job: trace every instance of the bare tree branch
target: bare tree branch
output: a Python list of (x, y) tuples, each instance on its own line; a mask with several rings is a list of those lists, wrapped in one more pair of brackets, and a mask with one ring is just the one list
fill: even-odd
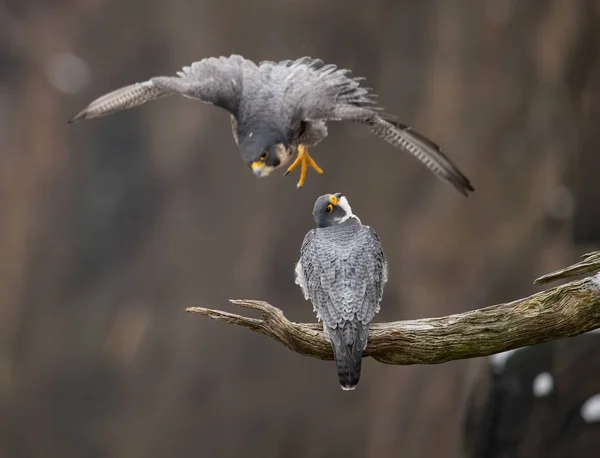
[[(596, 278), (587, 278), (544, 291), (510, 303), (495, 305), (472, 311), (443, 317), (373, 324), (364, 356), (370, 356), (382, 363), (399, 365), (420, 364), (436, 364), (459, 359), (485, 356), (524, 346), (537, 344), (556, 339), (574, 336), (600, 327), (600, 280)], [(329, 360), (333, 359), (331, 348), (323, 333), (321, 324), (295, 323), (288, 320), (281, 310), (263, 301), (247, 300), (230, 300), (234, 304), (260, 311), (260, 318), (251, 318), (231, 313), (199, 307), (188, 307), (187, 311), (201, 314), (215, 320), (246, 327), (276, 340), (295, 352), (320, 359)], [(552, 281), (582, 272), (579, 263), (573, 266), (542, 277), (535, 282)], [(596, 255), (596, 271), (600, 270), (600, 256)]]
[(600, 251), (597, 251), (581, 255), (582, 261), (565, 268), (553, 272), (542, 276), (538, 278), (533, 282), (536, 284), (544, 284), (563, 279), (565, 279), (584, 274), (591, 274), (600, 271)]

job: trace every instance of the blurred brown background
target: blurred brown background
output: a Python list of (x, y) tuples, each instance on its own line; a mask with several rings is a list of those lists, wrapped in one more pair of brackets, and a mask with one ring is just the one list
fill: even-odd
[[(315, 197), (327, 192), (345, 192), (362, 221), (378, 230), (390, 263), (390, 277), (378, 321), (409, 319), (459, 312), (532, 294), (535, 276), (565, 265), (600, 241), (599, 123), (600, 119), (599, 0), (402, 0), (339, 1), (335, 0), (145, 0), (0, 0), (0, 456), (12, 458), (63, 457), (370, 457), (443, 458), (457, 456), (598, 456), (600, 428), (578, 420), (579, 405), (600, 390), (600, 358), (586, 346), (583, 359), (575, 342), (599, 338), (593, 334), (569, 340), (569, 350), (544, 356), (555, 376), (572, 380), (568, 410), (558, 397), (542, 413), (563, 412), (557, 431), (537, 420), (535, 399), (517, 412), (491, 408), (489, 398), (502, 405), (514, 390), (499, 400), (490, 393), (493, 373), (488, 359), (448, 363), (433, 367), (392, 367), (365, 360), (359, 389), (349, 394), (339, 389), (333, 364), (301, 356), (262, 336), (184, 313), (185, 306), (200, 305), (231, 310), (228, 298), (258, 298), (270, 301), (295, 321), (316, 320), (292, 278), (303, 236), (313, 225), (311, 211)], [(361, 126), (332, 125), (329, 138), (313, 152), (325, 175), (311, 174), (303, 191), (295, 190), (296, 174), (257, 180), (243, 164), (231, 137), (228, 113), (213, 107), (173, 97), (113, 116), (67, 127), (66, 120), (97, 96), (115, 88), (156, 75), (169, 75), (196, 59), (233, 53), (259, 61), (313, 56), (350, 68), (374, 87), (386, 109), (439, 143), (472, 181), (477, 191), (467, 200), (428, 173), (419, 163), (378, 139)], [(523, 437), (498, 433), (499, 417), (525, 435), (543, 438), (517, 453)], [(556, 446), (562, 438), (579, 444), (580, 454)], [(469, 415), (473, 402), (484, 410)]]

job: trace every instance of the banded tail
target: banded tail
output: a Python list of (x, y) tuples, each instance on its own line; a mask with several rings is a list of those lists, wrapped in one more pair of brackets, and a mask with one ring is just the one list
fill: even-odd
[(341, 388), (345, 391), (350, 391), (355, 389), (360, 379), (361, 371), (362, 355), (367, 341), (369, 326), (357, 321), (347, 321), (334, 329), (328, 328), (327, 331), (331, 340), (339, 381)]

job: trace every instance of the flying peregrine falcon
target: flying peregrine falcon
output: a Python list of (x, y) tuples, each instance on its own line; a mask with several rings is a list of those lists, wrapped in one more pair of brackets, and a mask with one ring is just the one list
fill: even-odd
[(372, 132), (394, 146), (409, 152), (440, 178), (448, 182), (465, 195), (474, 190), (469, 181), (441, 150), (438, 146), (406, 125), (398, 123), (393, 116), (386, 114), (377, 106), (371, 89), (360, 86), (361, 78), (347, 76), (351, 71), (308, 57), (277, 62), (264, 61), (257, 64), (238, 55), (228, 57), (206, 58), (185, 67), (174, 76), (159, 76), (115, 90), (93, 101), (83, 110), (71, 119), (69, 123), (102, 116), (141, 105), (152, 100), (177, 94), (223, 108), (230, 113), (233, 136), (244, 161), (258, 177), (267, 176), (274, 170), (287, 165), (295, 158), (287, 170), (286, 175), (300, 165), (300, 179), (296, 187), (303, 187), (308, 165), (321, 175), (322, 170), (310, 156), (307, 148), (317, 145), (327, 136), (327, 121), (351, 121), (368, 126)]
[(372, 228), (362, 224), (359, 218), (353, 214), (347, 198), (340, 193), (321, 195), (315, 202), (313, 214), (317, 227), (307, 233), (302, 244), (300, 258), (295, 269), (296, 284), (300, 285), (306, 300), (310, 300), (319, 320), (323, 320), (323, 329), (332, 346), (340, 384), (343, 390), (354, 390), (360, 378), (362, 353), (366, 347), (370, 326), (375, 314), (379, 311), (384, 286), (387, 281), (387, 262), (379, 238)]

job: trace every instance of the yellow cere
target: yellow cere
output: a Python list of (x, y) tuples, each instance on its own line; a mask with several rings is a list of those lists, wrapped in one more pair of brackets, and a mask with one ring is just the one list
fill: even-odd
[(339, 202), (339, 198), (334, 195), (331, 195), (329, 199), (329, 201), (332, 203), (330, 204), (337, 205)]
[(251, 167), (254, 172), (255, 170), (264, 168), (265, 163), (260, 161), (256, 161), (251, 164)]

